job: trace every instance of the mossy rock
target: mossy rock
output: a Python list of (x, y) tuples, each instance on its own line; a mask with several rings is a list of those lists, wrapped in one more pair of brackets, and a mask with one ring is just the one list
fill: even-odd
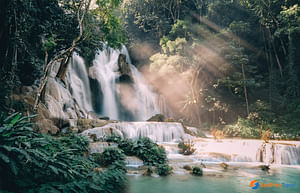
[(165, 116), (161, 114), (157, 114), (153, 116), (149, 119), (146, 121), (153, 122), (164, 122), (165, 120)]
[(192, 166), (188, 165), (184, 165), (183, 168), (184, 169), (189, 171), (193, 170)]

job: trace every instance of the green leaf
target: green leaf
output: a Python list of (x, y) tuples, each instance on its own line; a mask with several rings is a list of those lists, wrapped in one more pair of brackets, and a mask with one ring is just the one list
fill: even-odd
[(49, 165), (49, 167), (57, 176), (59, 174), (58, 169), (55, 167), (51, 165)]
[(4, 154), (0, 152), (0, 157), (5, 163), (9, 163), (10, 161), (9, 157), (8, 157)]
[(8, 127), (11, 128), (12, 127), (17, 123), (21, 116), (21, 114), (17, 114), (9, 124)]

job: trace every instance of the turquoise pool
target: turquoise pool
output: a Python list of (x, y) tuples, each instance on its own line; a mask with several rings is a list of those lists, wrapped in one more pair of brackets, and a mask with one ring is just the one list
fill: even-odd
[[(249, 169), (239, 169), (235, 171), (225, 171), (217, 175), (205, 175), (201, 177), (197, 177), (189, 175), (173, 175), (166, 177), (156, 177), (134, 176), (128, 176), (129, 182), (128, 192), (131, 193), (201, 193), (247, 193), (254, 192), (269, 193), (273, 192), (284, 193), (300, 193), (300, 168), (280, 167), (277, 168), (274, 168), (267, 172), (259, 170)], [(259, 183), (268, 184), (270, 183), (279, 184), (283, 183), (290, 184), (289, 187), (258, 187), (257, 189), (253, 189), (249, 186), (251, 181), (255, 180)]]

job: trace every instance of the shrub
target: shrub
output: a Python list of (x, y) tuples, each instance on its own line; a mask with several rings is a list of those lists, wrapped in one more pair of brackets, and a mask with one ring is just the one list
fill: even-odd
[(262, 131), (261, 138), (263, 140), (266, 142), (268, 142), (273, 134), (273, 131), (269, 129), (268, 130)]
[(156, 166), (156, 173), (161, 176), (166, 176), (170, 174), (172, 170), (172, 168), (167, 164), (160, 164)]
[(121, 139), (121, 137), (113, 133), (112, 134), (106, 137), (105, 141), (107, 142), (111, 142), (116, 143), (120, 141)]
[(126, 157), (121, 149), (114, 147), (107, 147), (101, 155), (101, 164), (104, 166), (112, 165), (115, 161), (125, 161)]
[(194, 167), (192, 171), (192, 174), (196, 176), (202, 176), (203, 174), (203, 170), (199, 167)]
[(134, 146), (134, 142), (130, 139), (122, 139), (117, 142), (118, 143), (118, 147), (123, 150), (126, 155), (131, 156), (135, 155), (135, 153), (133, 149)]
[(211, 132), (215, 140), (220, 140), (224, 138), (225, 136), (224, 131), (216, 129), (217, 128), (213, 128)]
[(133, 150), (136, 154), (136, 156), (143, 160), (146, 166), (147, 165), (151, 165), (155, 166), (159, 164), (163, 164), (167, 163), (167, 160), (166, 153), (163, 147), (158, 146), (157, 144), (153, 142), (148, 138), (139, 138), (134, 145)]
[(233, 125), (227, 125), (223, 130), (226, 135), (230, 137), (235, 137), (252, 138), (260, 138), (261, 135), (260, 130), (257, 126), (253, 121), (248, 119), (244, 119), (239, 117), (237, 123)]
[(178, 147), (179, 148), (180, 148), (179, 154), (180, 153), (186, 155), (190, 155), (194, 153), (196, 150), (197, 149), (193, 148), (194, 144), (192, 142), (188, 143), (183, 142), (179, 142)]
[[(166, 166), (168, 162), (167, 158), (166, 153), (163, 147), (159, 146), (148, 138), (144, 137), (146, 138), (141, 138), (136, 141), (134, 141), (130, 139), (122, 139), (114, 141), (118, 144), (118, 148), (122, 149), (126, 155), (132, 156), (136, 156), (142, 160), (143, 160), (144, 164), (150, 166), (157, 166), (162, 164)], [(113, 137), (112, 137), (108, 139), (110, 140), (115, 138)]]

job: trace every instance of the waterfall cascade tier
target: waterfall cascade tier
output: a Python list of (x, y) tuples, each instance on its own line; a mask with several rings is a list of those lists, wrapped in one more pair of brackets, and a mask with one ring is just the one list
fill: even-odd
[(280, 141), (274, 141), (267, 143), (261, 140), (253, 140), (231, 139), (224, 139), (218, 142), (212, 139), (203, 138), (199, 138), (193, 141), (194, 147), (196, 150), (193, 155), (189, 156), (185, 156), (178, 154), (178, 150), (177, 144), (163, 144), (168, 153), (168, 157), (172, 160), (176, 160), (180, 162), (240, 162), (244, 163), (251, 162), (263, 163), (267, 165), (273, 164), (296, 165), (300, 165), (300, 142), (289, 141), (284, 143)]
[(177, 141), (184, 138), (188, 138), (188, 135), (184, 133), (184, 129), (181, 123), (169, 122), (171, 123), (157, 122), (120, 122), (116, 123), (110, 123), (102, 127), (95, 128), (84, 131), (82, 134), (88, 136), (96, 133), (97, 138), (102, 138), (110, 133), (108, 133), (109, 128), (114, 133), (124, 138), (128, 138), (135, 139), (142, 137), (147, 137), (156, 142), (166, 142)]

